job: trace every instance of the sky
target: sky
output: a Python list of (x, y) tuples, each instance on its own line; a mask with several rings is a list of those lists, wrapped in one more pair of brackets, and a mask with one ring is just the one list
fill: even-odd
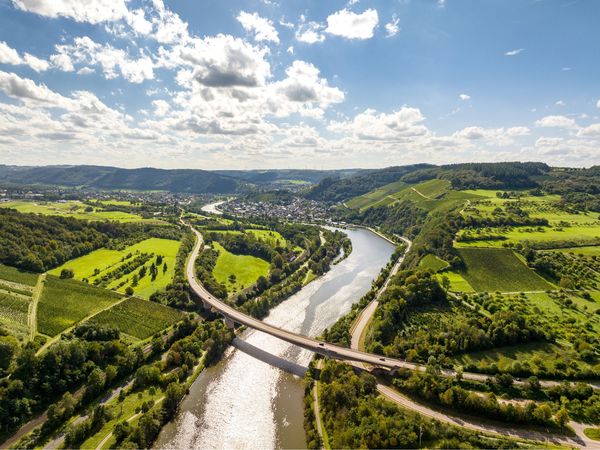
[(36, 165), (57, 164), (83, 164), (143, 167), (218, 169), (294, 168), (298, 169), (369, 168), (425, 162), (438, 164), (477, 161), (543, 161), (556, 166), (590, 166), (600, 163), (600, 2), (593, 0), (79, 0), (0, 0), (0, 164)]

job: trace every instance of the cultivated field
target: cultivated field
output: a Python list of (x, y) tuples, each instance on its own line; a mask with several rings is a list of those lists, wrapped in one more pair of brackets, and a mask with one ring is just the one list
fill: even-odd
[[(287, 242), (283, 236), (279, 232), (270, 230), (256, 229), (248, 229), (243, 232), (248, 234), (252, 234), (256, 238), (263, 241), (268, 244), (274, 248), (279, 246), (283, 247), (287, 247)], [(206, 230), (207, 233), (232, 234), (242, 234), (242, 231), (232, 230)]]
[(444, 269), (450, 266), (447, 262), (432, 254), (427, 254), (419, 263), (419, 267), (429, 269), (434, 272), (438, 272), (443, 269)]
[[(55, 275), (59, 275), (63, 269), (73, 270), (76, 279), (82, 280), (87, 279), (89, 283), (123, 292), (130, 286), (134, 289), (135, 294), (143, 298), (148, 298), (152, 293), (165, 288), (172, 280), (174, 274), (175, 260), (181, 242), (167, 239), (151, 238), (130, 246), (122, 250), (99, 249), (81, 257), (71, 260), (48, 273)], [(157, 268), (157, 273), (153, 281), (149, 270), (154, 263)], [(136, 286), (132, 286), (134, 274), (138, 274), (139, 279)], [(140, 278), (139, 273), (142, 267), (146, 267), (146, 275)], [(160, 255), (162, 259), (160, 267), (158, 267), (156, 258)], [(167, 269), (163, 270), (165, 262)]]
[(463, 248), (458, 251), (465, 262), (466, 270), (461, 274), (470, 285), (477, 291), (499, 291), (503, 292), (524, 291), (533, 291), (554, 289), (554, 287), (526, 266), (515, 254), (512, 250), (504, 249), (471, 249)]
[(426, 210), (430, 211), (437, 208), (442, 208), (448, 204), (454, 204), (468, 200), (482, 198), (476, 194), (463, 191), (456, 191), (450, 190), (451, 185), (448, 180), (434, 179), (417, 184), (408, 184), (401, 182), (397, 182), (391, 183), (361, 196), (356, 197), (345, 203), (350, 208), (364, 210), (368, 208), (375, 207), (387, 206), (404, 201), (411, 201), (416, 205)]
[(22, 271), (18, 269), (8, 266), (0, 264), (0, 283), (3, 281), (21, 284), (26, 285), (33, 287), (37, 283), (38, 274)]
[(120, 295), (111, 291), (94, 287), (82, 282), (73, 280), (62, 280), (49, 274), (39, 301), (37, 315), (39, 332), (49, 336), (54, 336), (85, 318), (113, 305), (120, 299)]
[[(226, 250), (217, 242), (213, 242), (211, 246), (220, 252), (213, 273), (215, 278), (218, 282), (226, 285), (228, 292), (235, 293), (255, 283), (260, 276), (267, 276), (269, 272), (269, 263), (262, 259), (248, 255), (235, 255)], [(236, 276), (234, 281), (230, 278), (231, 274)]]
[(90, 211), (86, 211), (87, 205), (78, 201), (54, 202), (13, 201), (9, 202), (0, 203), (0, 207), (14, 209), (24, 213), (33, 213), (49, 215), (55, 215), (68, 217), (72, 217), (77, 219), (101, 221), (108, 220), (123, 222), (153, 222), (160, 223), (160, 221), (153, 219), (145, 219), (139, 215), (120, 211), (105, 211), (100, 208), (92, 207)]
[(117, 327), (121, 332), (139, 339), (145, 339), (175, 323), (183, 318), (183, 313), (160, 304), (137, 298), (131, 297), (107, 310), (103, 311), (92, 318), (88, 321), (101, 325), (107, 325)]

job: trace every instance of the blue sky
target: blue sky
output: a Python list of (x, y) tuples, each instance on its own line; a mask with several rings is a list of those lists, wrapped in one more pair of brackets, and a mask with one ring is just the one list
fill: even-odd
[(587, 166), (600, 163), (600, 2), (589, 0), (380, 0), (241, 1), (143, 0), (0, 0), (0, 164), (99, 164), (129, 167), (258, 168), (319, 168), (374, 167), (421, 162), (443, 163), (469, 161), (538, 160), (556, 165)]

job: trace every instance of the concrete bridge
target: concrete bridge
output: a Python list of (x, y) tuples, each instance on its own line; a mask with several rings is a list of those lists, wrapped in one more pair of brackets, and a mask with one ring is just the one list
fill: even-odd
[(188, 261), (186, 271), (188, 280), (191, 287), (201, 300), (206, 309), (210, 309), (222, 315), (225, 319), (227, 326), (232, 327), (236, 324), (241, 324), (268, 334), (303, 348), (328, 357), (340, 360), (361, 362), (393, 370), (402, 367), (413, 369), (418, 369), (418, 365), (395, 359), (391, 359), (380, 355), (376, 355), (335, 345), (302, 335), (291, 332), (265, 323), (241, 312), (230, 306), (209, 293), (197, 279), (195, 274), (194, 265), (203, 244), (202, 235), (192, 227), (197, 239), (194, 249)]
[[(303, 348), (327, 357), (344, 361), (365, 363), (375, 368), (387, 369), (393, 373), (402, 368), (420, 371), (426, 371), (426, 365), (386, 357), (336, 345), (285, 330), (265, 323), (241, 312), (221, 301), (208, 292), (196, 278), (194, 268), (195, 261), (202, 247), (203, 241), (202, 235), (194, 228), (190, 227), (197, 237), (197, 242), (187, 264), (186, 271), (188, 280), (191, 287), (201, 300), (206, 309), (210, 309), (220, 314), (224, 317), (227, 326), (232, 327), (236, 324), (241, 324), (268, 334)], [(462, 379), (485, 382), (490, 375), (468, 372), (462, 372)], [(562, 381), (548, 380), (540, 380), (541, 385), (546, 388), (560, 385)], [(456, 377), (457, 371), (449, 369), (442, 369), (439, 374), (446, 377)], [(593, 389), (600, 390), (600, 383), (596, 380), (587, 382)], [(515, 384), (524, 384), (524, 381), (516, 381)]]

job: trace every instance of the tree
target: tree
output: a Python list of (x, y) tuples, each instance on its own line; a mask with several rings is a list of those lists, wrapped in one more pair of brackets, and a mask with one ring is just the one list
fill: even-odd
[(559, 425), (561, 429), (561, 432), (564, 427), (569, 421), (569, 414), (565, 407), (563, 405), (558, 411), (555, 416), (555, 420)]
[(128, 296), (132, 296), (134, 293), (134, 289), (130, 286), (128, 286), (125, 290), (125, 294)]
[(74, 271), (70, 269), (66, 268), (65, 268), (61, 270), (60, 277), (62, 279), (69, 279), (74, 277)]

